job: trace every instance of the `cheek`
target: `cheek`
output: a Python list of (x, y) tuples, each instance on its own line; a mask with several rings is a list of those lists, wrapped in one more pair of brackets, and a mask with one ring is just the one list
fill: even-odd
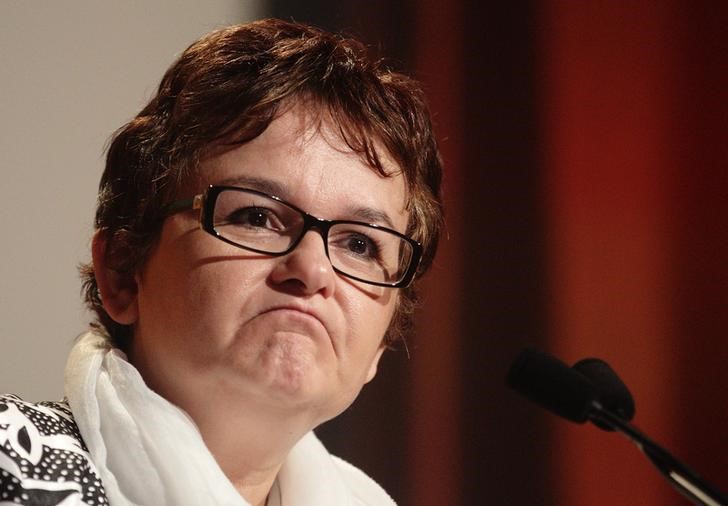
[(254, 297), (256, 288), (265, 278), (261, 268), (254, 263), (237, 260), (211, 259), (198, 261), (190, 260), (180, 261), (169, 258), (161, 258), (148, 269), (149, 276), (141, 278), (139, 287), (140, 327), (144, 332), (164, 341), (174, 340), (179, 346), (195, 346), (202, 336), (212, 348), (224, 344), (240, 322), (241, 315)]
[(256, 295), (260, 287), (265, 285), (266, 271), (260, 263), (231, 260), (223, 260), (206, 264), (192, 269), (189, 273), (184, 289), (187, 293), (185, 306), (190, 315), (194, 315), (196, 322), (203, 326), (219, 328), (238, 325), (241, 318), (249, 307), (256, 299)]
[(378, 348), (392, 320), (396, 306), (397, 299), (396, 290), (387, 290), (378, 297), (371, 297), (360, 293), (355, 293), (346, 306), (345, 311), (349, 316), (348, 323), (352, 337), (355, 341), (368, 348)]

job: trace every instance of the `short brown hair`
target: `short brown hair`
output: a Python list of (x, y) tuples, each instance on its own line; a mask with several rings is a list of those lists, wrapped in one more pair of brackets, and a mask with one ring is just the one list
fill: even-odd
[[(299, 23), (271, 19), (219, 29), (192, 44), (166, 72), (156, 94), (137, 116), (117, 131), (111, 141), (99, 189), (95, 226), (105, 238), (107, 262), (119, 272), (134, 272), (143, 265), (159, 235), (167, 207), (189, 176), (195, 172), (206, 148), (220, 142), (244, 143), (261, 134), (286, 104), (304, 100), (329, 113), (347, 144), (363, 156), (372, 168), (386, 175), (373, 144), (380, 142), (401, 168), (408, 190), (409, 235), (423, 244), (424, 250), (419, 276), (430, 266), (436, 250), (442, 222), (440, 193), (441, 163), (422, 89), (414, 80), (387, 67), (382, 60), (373, 59), (361, 42)], [(108, 334), (114, 345), (126, 350), (133, 334), (130, 326), (117, 323), (103, 310), (92, 265), (81, 266), (84, 296), (87, 306), (96, 313), (98, 322), (93, 325)], [(404, 289), (386, 339), (388, 345), (398, 339), (409, 327), (416, 299), (413, 285)]]

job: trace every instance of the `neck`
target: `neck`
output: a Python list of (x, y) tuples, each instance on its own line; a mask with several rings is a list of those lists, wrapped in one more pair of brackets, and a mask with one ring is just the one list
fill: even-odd
[(243, 497), (254, 506), (264, 505), (279, 471), (288, 454), (293, 447), (315, 424), (299, 415), (272, 411), (269, 407), (252, 405), (247, 403), (242, 407), (237, 403), (211, 395), (200, 404), (199, 399), (192, 405), (184, 406), (188, 413), (197, 425), (205, 443), (222, 470)]

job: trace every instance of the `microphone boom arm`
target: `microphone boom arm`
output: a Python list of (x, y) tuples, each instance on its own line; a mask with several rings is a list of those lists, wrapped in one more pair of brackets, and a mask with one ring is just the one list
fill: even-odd
[(603, 407), (597, 400), (591, 402), (589, 417), (592, 421), (597, 421), (607, 425), (626, 436), (641, 450), (668, 481), (681, 493), (695, 504), (705, 506), (728, 506), (728, 498), (680, 462), (667, 451), (638, 430), (628, 422)]

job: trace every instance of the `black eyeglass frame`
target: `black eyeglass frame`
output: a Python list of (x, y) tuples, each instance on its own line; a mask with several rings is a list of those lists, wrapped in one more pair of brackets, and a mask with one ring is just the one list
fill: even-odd
[[(320, 233), (324, 241), (325, 253), (335, 272), (343, 276), (371, 285), (394, 288), (404, 288), (410, 285), (416, 275), (422, 256), (423, 247), (419, 242), (395, 230), (376, 224), (351, 220), (329, 220), (315, 217), (296, 206), (276, 196), (253, 189), (241, 187), (221, 185), (209, 185), (204, 192), (189, 199), (178, 200), (173, 202), (167, 207), (166, 216), (189, 210), (200, 210), (200, 223), (202, 230), (227, 243), (242, 249), (275, 257), (287, 255), (294, 250), (309, 230), (314, 229)], [(303, 227), (297, 239), (283, 252), (272, 252), (241, 245), (219, 234), (214, 227), (214, 212), (215, 204), (220, 193), (230, 190), (246, 192), (275, 200), (281, 204), (298, 212), (303, 218)], [(409, 265), (399, 281), (390, 283), (366, 280), (342, 271), (333, 265), (329, 254), (328, 235), (330, 228), (339, 224), (349, 224), (365, 226), (384, 231), (399, 237), (412, 246), (412, 254)]]

